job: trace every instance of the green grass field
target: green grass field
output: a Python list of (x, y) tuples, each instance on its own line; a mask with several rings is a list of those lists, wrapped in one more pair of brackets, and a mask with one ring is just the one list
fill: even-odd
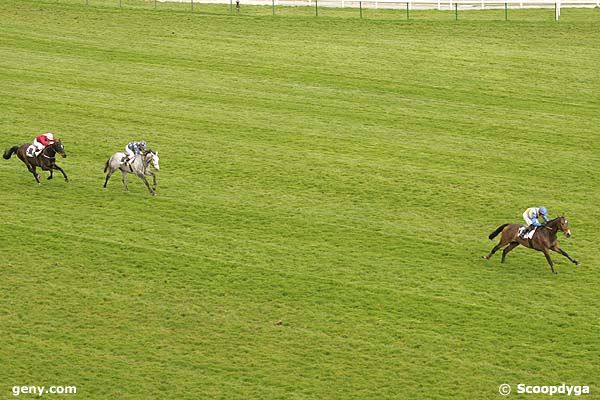
[[(287, 15), (279, 17), (179, 12), (47, 2), (4, 0), (0, 4), (0, 146), (2, 150), (50, 129), (63, 139), (69, 156), (60, 162), (73, 181), (57, 179), (37, 185), (18, 159), (0, 160), (0, 398), (10, 398), (13, 385), (75, 385), (79, 393), (63, 397), (47, 394), (43, 398), (130, 399), (495, 399), (500, 383), (540, 385), (590, 385), (593, 398), (600, 398), (600, 310), (599, 191), (600, 61), (600, 10), (563, 10), (563, 22), (556, 24), (549, 10), (514, 12), (528, 21), (452, 21), (452, 15), (409, 22), (397, 19), (336, 18), (317, 18)], [(486, 236), (503, 222), (519, 222), (526, 206), (542, 205), (569, 218), (574, 237), (560, 243), (582, 263), (578, 269), (556, 253), (553, 257), (559, 276), (553, 276), (542, 254), (518, 247), (501, 266), (498, 254), (488, 262), (481, 259), (493, 245)], [(139, 179), (130, 177), (130, 193), (124, 192), (118, 175), (102, 190), (104, 161), (131, 140), (144, 138), (161, 156), (158, 197), (150, 197)]]

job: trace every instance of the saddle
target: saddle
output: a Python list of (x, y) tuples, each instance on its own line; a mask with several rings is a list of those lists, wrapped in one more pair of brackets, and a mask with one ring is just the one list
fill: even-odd
[(133, 169), (132, 164), (135, 159), (135, 157), (130, 161), (129, 162), (127, 156), (123, 156), (120, 162), (121, 166), (123, 166), (129, 169), (129, 171), (133, 173)]
[(26, 150), (26, 155), (29, 157), (34, 158), (38, 155), (36, 153), (37, 149), (32, 143), (31, 146), (30, 144)]
[(524, 236), (521, 234), (528, 228), (525, 226), (521, 226), (518, 231), (518, 233), (519, 237), (528, 239), (532, 239), (534, 235), (538, 228), (536, 227), (534, 228), (530, 231)]

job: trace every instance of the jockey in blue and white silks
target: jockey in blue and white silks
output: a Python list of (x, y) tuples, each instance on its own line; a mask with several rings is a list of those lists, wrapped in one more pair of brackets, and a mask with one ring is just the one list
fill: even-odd
[(523, 231), (521, 235), (522, 238), (533, 229), (534, 229), (543, 225), (539, 221), (540, 216), (546, 223), (549, 221), (547, 208), (543, 207), (530, 207), (523, 213), (523, 217), (526, 223), (526, 227)]
[(134, 159), (136, 155), (141, 155), (142, 151), (146, 149), (146, 145), (145, 141), (142, 141), (138, 142), (131, 142), (126, 145), (125, 150), (126, 158), (125, 162), (130, 162)]

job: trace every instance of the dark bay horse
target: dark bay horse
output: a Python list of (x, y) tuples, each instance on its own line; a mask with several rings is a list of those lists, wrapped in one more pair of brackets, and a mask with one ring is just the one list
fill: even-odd
[(532, 238), (533, 239), (522, 239), (518, 233), (520, 226), (519, 224), (506, 224), (502, 225), (489, 235), (490, 241), (494, 238), (502, 231), (502, 235), (500, 241), (491, 251), (488, 255), (482, 258), (490, 259), (493, 254), (504, 246), (508, 246), (503, 250), (501, 262), (504, 263), (507, 253), (520, 245), (539, 251), (543, 252), (550, 267), (553, 273), (556, 273), (553, 267), (553, 263), (549, 254), (549, 250), (559, 253), (566, 257), (576, 265), (580, 264), (577, 260), (572, 258), (563, 250), (560, 247), (557, 240), (557, 234), (560, 230), (567, 238), (571, 236), (571, 232), (568, 225), (568, 222), (564, 216), (560, 216), (550, 221), (545, 225), (537, 229)]
[(50, 171), (50, 175), (47, 179), (49, 180), (53, 178), (53, 170), (59, 170), (64, 177), (64, 178), (68, 183), (68, 178), (64, 170), (56, 164), (56, 154), (60, 154), (63, 158), (67, 157), (62, 142), (59, 140), (46, 147), (37, 157), (29, 157), (26, 155), (26, 151), (30, 144), (24, 144), (20, 146), (14, 146), (3, 153), (3, 158), (9, 160), (13, 154), (17, 154), (18, 158), (25, 164), (36, 180), (37, 183), (40, 184), (40, 176), (35, 169), (38, 167), (46, 171)]

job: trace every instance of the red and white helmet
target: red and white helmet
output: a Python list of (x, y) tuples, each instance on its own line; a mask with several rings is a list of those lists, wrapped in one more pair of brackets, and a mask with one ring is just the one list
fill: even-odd
[(53, 141), (54, 141), (54, 137), (53, 133), (49, 132), (44, 135), (46, 136), (48, 140)]

